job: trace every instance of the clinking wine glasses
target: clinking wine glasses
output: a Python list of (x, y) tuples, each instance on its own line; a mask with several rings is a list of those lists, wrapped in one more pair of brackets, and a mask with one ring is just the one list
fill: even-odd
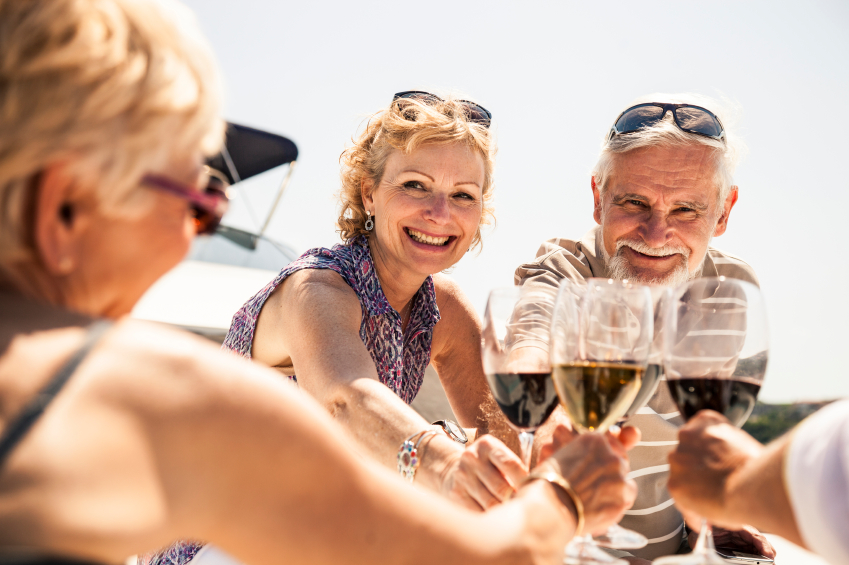
[(549, 346), (551, 315), (556, 297), (556, 290), (550, 287), (506, 287), (493, 290), (490, 294), (484, 315), (482, 347), (482, 361), (489, 385), (496, 402), (510, 424), (519, 434), (522, 460), (525, 466), (529, 466), (535, 430), (545, 422), (557, 405), (558, 400), (552, 383)]
[[(752, 411), (765, 374), (768, 357), (768, 336), (765, 306), (759, 288), (747, 282), (721, 277), (697, 279), (678, 287), (669, 299), (664, 314), (663, 363), (670, 392), (683, 417), (688, 420), (700, 410), (711, 409), (723, 414), (736, 426), (742, 426)], [(654, 562), (659, 565), (725, 565), (724, 561), (715, 552), (710, 528), (703, 519), (699, 537), (693, 553), (664, 557)]]
[[(601, 433), (619, 421), (633, 403), (641, 387), (643, 375), (647, 367), (654, 333), (652, 296), (648, 287), (605, 279), (589, 279), (585, 288), (564, 280), (560, 288), (552, 317), (551, 336), (551, 359), (556, 390), (561, 403), (577, 431), (584, 433)], [(565, 564), (607, 564), (626, 565), (625, 561), (614, 558), (599, 549), (588, 534), (574, 539), (567, 547)]]

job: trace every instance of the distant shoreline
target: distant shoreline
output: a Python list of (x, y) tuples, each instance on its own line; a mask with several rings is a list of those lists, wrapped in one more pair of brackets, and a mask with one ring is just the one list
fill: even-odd
[(758, 402), (748, 420), (743, 426), (743, 430), (747, 432), (762, 443), (767, 443), (779, 437), (791, 429), (804, 419), (823, 407), (835, 401), (833, 400), (811, 402), (796, 402), (788, 404), (773, 404)]

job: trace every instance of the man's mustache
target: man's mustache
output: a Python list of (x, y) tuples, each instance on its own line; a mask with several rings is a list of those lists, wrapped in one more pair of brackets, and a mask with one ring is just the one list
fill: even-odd
[(664, 257), (678, 254), (682, 255), (686, 261), (689, 257), (690, 251), (685, 247), (672, 244), (667, 244), (660, 248), (652, 247), (639, 240), (619, 240), (616, 244), (616, 250), (614, 254), (616, 256), (620, 255), (622, 248), (627, 247), (642, 254), (655, 257)]

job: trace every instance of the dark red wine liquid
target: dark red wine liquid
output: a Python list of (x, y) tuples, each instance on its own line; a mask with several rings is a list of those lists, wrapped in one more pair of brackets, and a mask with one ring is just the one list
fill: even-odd
[(740, 427), (746, 420), (755, 406), (757, 396), (761, 387), (760, 383), (749, 381), (726, 379), (700, 378), (668, 380), (669, 389), (672, 396), (684, 418), (689, 421), (699, 410), (708, 409), (716, 411), (727, 417), (733, 425)]
[(489, 385), (497, 404), (512, 425), (521, 431), (533, 431), (543, 424), (558, 404), (558, 399), (550, 373), (502, 373), (487, 375)]

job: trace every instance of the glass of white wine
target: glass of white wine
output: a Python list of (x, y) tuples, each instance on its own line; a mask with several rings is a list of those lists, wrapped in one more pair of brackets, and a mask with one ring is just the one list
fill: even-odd
[[(589, 279), (585, 288), (566, 281), (561, 286), (552, 319), (550, 351), (555, 387), (561, 403), (578, 433), (603, 433), (622, 418), (634, 401), (641, 387), (642, 377), (647, 368), (653, 337), (653, 301), (648, 287), (609, 279)], [(627, 565), (625, 561), (611, 556), (597, 547), (588, 533), (575, 538), (567, 547), (565, 563), (569, 565), (589, 565), (604, 564)]]

